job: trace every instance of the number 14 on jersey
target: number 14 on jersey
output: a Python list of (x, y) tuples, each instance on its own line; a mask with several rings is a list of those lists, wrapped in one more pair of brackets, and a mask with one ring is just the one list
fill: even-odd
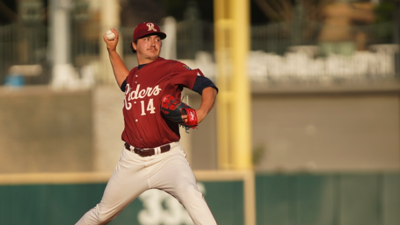
[(146, 115), (146, 111), (150, 113), (148, 114), (155, 114), (155, 110), (153, 98), (150, 98), (147, 104), (147, 106), (144, 100), (142, 100), (140, 101), (141, 107), (141, 116), (145, 116)]

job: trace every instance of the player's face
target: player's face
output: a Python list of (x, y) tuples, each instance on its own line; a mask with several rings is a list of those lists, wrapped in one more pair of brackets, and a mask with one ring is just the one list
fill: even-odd
[(148, 63), (156, 59), (157, 59), (160, 54), (161, 48), (161, 39), (160, 37), (156, 35), (151, 35), (153, 36), (149, 36), (142, 38), (138, 39), (136, 44), (132, 43), (134, 48), (137, 52), (138, 59), (140, 64)]

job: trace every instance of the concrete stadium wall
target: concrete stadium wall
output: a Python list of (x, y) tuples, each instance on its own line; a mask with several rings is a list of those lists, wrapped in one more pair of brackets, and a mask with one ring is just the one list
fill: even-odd
[(252, 105), (252, 129), (253, 145), (262, 149), (263, 153), (257, 166), (257, 170), (268, 171), (376, 171), (400, 170), (400, 147), (399, 143), (400, 137), (400, 94), (398, 86), (369, 86), (361, 88), (356, 86), (344, 88), (327, 88), (303, 90), (299, 89), (284, 90), (254, 91)]
[[(253, 154), (256, 171), (283, 172), (303, 171), (307, 172), (330, 171), (391, 171), (400, 169), (400, 88), (396, 83), (388, 84), (378, 84), (372, 85), (341, 86), (333, 87), (273, 87), (267, 88), (261, 85), (253, 84), (251, 109)], [(199, 128), (193, 132), (191, 149), (192, 155), (192, 166), (196, 169), (217, 169), (216, 155), (217, 151), (216, 146), (217, 140), (215, 122), (216, 113), (218, 109), (214, 109), (209, 116)], [(199, 96), (193, 95), (191, 102), (199, 104)]]
[[(295, 88), (267, 88), (254, 85), (252, 97), (252, 132), (254, 155), (257, 159), (255, 167), (257, 171), (281, 172), (304, 171), (391, 171), (400, 169), (400, 89), (397, 85), (360, 87), (307, 89)], [(55, 172), (88, 171), (108, 172), (113, 170), (122, 150), (121, 133), (123, 128), (122, 107), (123, 93), (115, 86), (101, 86), (89, 91), (53, 91), (45, 87), (26, 87), (19, 89), (0, 88), (0, 172)], [(196, 170), (217, 169), (217, 140), (216, 113), (218, 109), (214, 108), (196, 130), (191, 130), (189, 135), (182, 130), (182, 141), (192, 167)], [(185, 91), (184, 95), (189, 95), (189, 103), (195, 108), (200, 104), (200, 96), (190, 91)]]
[(92, 91), (53, 91), (45, 87), (29, 87), (21, 89), (0, 88), (0, 173), (50, 172), (92, 171), (93, 167), (93, 120)]

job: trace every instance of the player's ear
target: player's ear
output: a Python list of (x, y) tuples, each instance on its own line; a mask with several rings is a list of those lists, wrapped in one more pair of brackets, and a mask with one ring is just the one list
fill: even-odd
[(131, 44), (131, 48), (134, 53), (137, 49), (137, 46), (135, 42), (132, 42)]

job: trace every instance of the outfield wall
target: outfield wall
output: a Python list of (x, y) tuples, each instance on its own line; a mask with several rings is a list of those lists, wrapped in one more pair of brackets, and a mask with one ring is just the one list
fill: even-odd
[[(398, 225), (400, 221), (400, 173), (351, 173), (329, 174), (255, 174), (256, 212), (256, 225), (263, 225)], [(18, 184), (7, 178), (8, 182), (0, 184), (0, 224), (15, 225), (62, 225), (73, 224), (88, 210), (99, 202), (106, 184), (101, 181), (109, 175), (103, 174), (94, 178), (94, 183), (86, 183), (79, 179), (75, 184), (71, 176), (67, 182), (53, 183), (42, 180), (36, 184), (32, 183)], [(182, 206), (170, 196), (158, 190), (151, 190), (143, 194), (129, 205), (111, 224), (149, 225), (164, 224), (190, 224), (190, 221)], [(243, 181), (226, 179), (219, 181), (202, 176), (199, 180), (199, 187), (220, 225), (243, 225), (245, 220), (244, 197), (244, 188)], [(5, 177), (0, 177), (5, 182)]]

